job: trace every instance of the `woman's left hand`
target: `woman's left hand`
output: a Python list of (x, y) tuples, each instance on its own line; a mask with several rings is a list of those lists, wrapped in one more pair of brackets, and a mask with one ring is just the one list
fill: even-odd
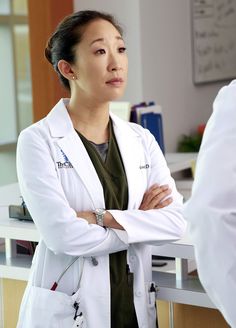
[(168, 185), (164, 185), (160, 186), (156, 184), (155, 184), (149, 188), (145, 193), (141, 204), (139, 208), (141, 210), (159, 209), (167, 206), (171, 203), (173, 202), (173, 198), (170, 196), (172, 191), (171, 190)]

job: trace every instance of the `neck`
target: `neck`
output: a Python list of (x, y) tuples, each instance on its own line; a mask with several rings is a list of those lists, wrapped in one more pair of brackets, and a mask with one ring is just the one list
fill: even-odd
[(108, 127), (109, 119), (109, 103), (105, 103), (97, 104), (91, 102), (84, 104), (80, 101), (75, 101), (77, 99), (71, 98), (67, 107), (68, 112), (72, 121), (74, 128), (87, 138), (89, 140), (94, 142), (98, 144), (103, 143), (108, 141), (109, 137), (109, 131)]

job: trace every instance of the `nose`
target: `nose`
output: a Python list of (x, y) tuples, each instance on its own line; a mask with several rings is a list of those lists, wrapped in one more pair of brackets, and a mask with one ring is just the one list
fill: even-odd
[(108, 69), (110, 72), (114, 71), (118, 71), (122, 70), (121, 57), (120, 59), (118, 54), (111, 54), (109, 60)]

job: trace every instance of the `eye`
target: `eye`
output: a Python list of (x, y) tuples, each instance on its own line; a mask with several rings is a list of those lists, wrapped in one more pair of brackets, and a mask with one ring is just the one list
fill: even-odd
[(119, 53), (123, 53), (126, 52), (126, 48), (125, 47), (121, 47), (118, 49)]
[(95, 54), (105, 54), (106, 53), (104, 49), (100, 49), (96, 51)]

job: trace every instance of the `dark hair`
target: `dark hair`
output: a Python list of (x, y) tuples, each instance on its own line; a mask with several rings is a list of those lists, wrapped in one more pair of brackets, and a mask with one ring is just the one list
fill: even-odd
[(75, 57), (75, 53), (74, 49), (77, 44), (81, 41), (83, 34), (85, 26), (89, 23), (93, 21), (98, 19), (102, 19), (107, 21), (111, 23), (118, 31), (122, 36), (123, 32), (121, 26), (118, 24), (113, 16), (109, 14), (101, 12), (89, 10), (80, 11), (67, 16), (60, 22), (55, 31), (48, 41), (45, 51), (45, 55), (47, 59), (53, 66), (55, 70), (58, 74), (61, 81), (65, 88), (70, 89), (69, 81), (61, 74), (58, 68), (58, 61), (63, 59), (72, 64), (74, 63)]

